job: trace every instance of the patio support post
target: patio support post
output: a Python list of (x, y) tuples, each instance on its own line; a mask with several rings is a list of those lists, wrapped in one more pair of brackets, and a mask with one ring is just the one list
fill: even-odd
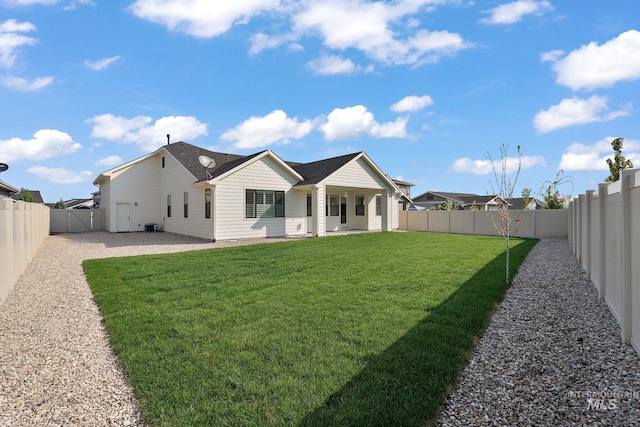
[(381, 217), (382, 222), (381, 227), (382, 231), (388, 231), (392, 228), (389, 225), (389, 202), (388, 204), (389, 194), (387, 190), (383, 190), (381, 197), (381, 207), (382, 219)]
[(325, 202), (326, 185), (322, 185), (316, 186), (315, 184), (312, 188), (312, 233), (314, 237), (321, 237), (326, 235)]

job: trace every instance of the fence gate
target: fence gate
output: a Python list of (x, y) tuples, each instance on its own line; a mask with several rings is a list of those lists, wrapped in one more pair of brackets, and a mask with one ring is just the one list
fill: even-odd
[(97, 231), (104, 230), (104, 209), (52, 209), (50, 212), (51, 221), (50, 222), (50, 233), (71, 233)]

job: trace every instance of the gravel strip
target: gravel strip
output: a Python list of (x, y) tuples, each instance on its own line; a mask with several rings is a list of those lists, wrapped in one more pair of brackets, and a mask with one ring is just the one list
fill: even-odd
[(640, 359), (631, 347), (622, 343), (619, 328), (606, 303), (599, 300), (596, 290), (573, 255), (566, 240), (544, 239), (537, 244), (527, 257), (506, 296), (494, 315), (486, 333), (481, 339), (460, 379), (457, 389), (448, 397), (445, 408), (437, 422), (437, 426), (454, 426), (599, 425), (640, 426)]
[(128, 426), (143, 425), (131, 388), (128, 384), (110, 347), (100, 314), (84, 276), (81, 265), (84, 259), (185, 251), (277, 241), (282, 239), (250, 239), (213, 242), (167, 233), (136, 233), (118, 234), (103, 232), (57, 235), (48, 237), (25, 272), (0, 308), (0, 426)]

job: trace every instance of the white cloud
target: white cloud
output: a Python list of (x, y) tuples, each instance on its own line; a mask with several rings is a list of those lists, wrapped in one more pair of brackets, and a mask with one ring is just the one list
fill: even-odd
[(538, 133), (545, 133), (568, 126), (603, 121), (609, 121), (619, 117), (629, 115), (628, 111), (620, 110), (604, 114), (609, 110), (606, 97), (594, 95), (587, 99), (573, 98), (563, 100), (557, 105), (552, 106), (547, 110), (538, 112), (533, 120), (534, 126)]
[(102, 114), (85, 121), (94, 124), (91, 136), (97, 138), (102, 138), (121, 143), (132, 143), (138, 145), (142, 152), (149, 152), (153, 151), (166, 143), (166, 135), (170, 133), (172, 141), (191, 140), (203, 135), (207, 135), (207, 125), (199, 122), (194, 116), (170, 116), (161, 118), (152, 123), (152, 117), (138, 116), (131, 119), (109, 114)]
[(120, 60), (121, 56), (113, 56), (94, 61), (90, 61), (88, 60), (84, 61), (84, 65), (88, 68), (94, 71), (99, 71), (103, 70), (107, 68), (112, 64), (119, 60)]
[[(268, 49), (272, 49), (291, 41), (292, 41), (296, 38), (289, 34), (271, 36), (261, 32), (261, 33), (254, 34), (251, 38), (251, 46), (249, 52), (251, 55), (257, 54), (264, 50)], [(305, 49), (300, 45), (295, 44), (297, 43), (293, 43), (290, 47), (290, 49), (295, 50), (299, 48)]]
[[(494, 166), (489, 159), (475, 160), (465, 157), (457, 160), (451, 165), (451, 170), (458, 173), (469, 173), (477, 175), (484, 175), (494, 173), (494, 167), (497, 172), (500, 173), (502, 167), (499, 161), (494, 160)], [(543, 167), (546, 166), (546, 161), (544, 157), (540, 156), (523, 156), (521, 159), (520, 169), (524, 170), (539, 166)], [(516, 172), (518, 169), (519, 159), (516, 157), (506, 157), (506, 171), (508, 174)]]
[(419, 96), (412, 95), (404, 98), (392, 105), (390, 109), (395, 112), (413, 112), (418, 111), (427, 107), (433, 104), (433, 100), (429, 95)]
[(598, 88), (608, 88), (621, 81), (632, 81), (640, 78), (640, 31), (630, 30), (601, 45), (592, 42), (573, 51), (563, 58), (556, 57), (552, 67), (556, 74), (556, 83), (566, 86), (574, 90), (584, 89), (591, 90)]
[(470, 48), (471, 44), (467, 42), (458, 34), (445, 31), (436, 31), (416, 30), (413, 26), (413, 21), (401, 27), (400, 22), (403, 18), (421, 11), (426, 4), (435, 2), (421, 1), (408, 1), (391, 4), (375, 2), (340, 0), (308, 3), (307, 7), (293, 16), (293, 33), (302, 36), (319, 36), (326, 47), (338, 50), (354, 48), (363, 52), (370, 58), (380, 62), (391, 64), (412, 64), (437, 61), (443, 56), (451, 56), (464, 49)]
[(403, 138), (407, 136), (406, 129), (407, 118), (402, 117), (393, 122), (379, 123), (375, 120), (373, 114), (366, 109), (362, 104), (357, 106), (349, 107), (343, 109), (337, 108), (332, 111), (327, 117), (327, 121), (320, 126), (320, 130), (324, 133), (325, 139), (329, 141), (360, 138), (366, 136), (378, 138)]
[(292, 118), (288, 118), (285, 112), (281, 110), (275, 110), (265, 116), (261, 117), (254, 116), (244, 121), (233, 129), (228, 130), (220, 136), (223, 141), (233, 142), (234, 148), (243, 149), (265, 147), (274, 144), (286, 144), (292, 139), (299, 139), (307, 135), (312, 129), (314, 124), (309, 120), (299, 121), (297, 117)]
[(540, 56), (542, 62), (554, 62), (556, 61), (565, 54), (565, 52), (561, 50), (551, 50), (553, 51), (543, 52)]
[(554, 8), (550, 2), (545, 0), (540, 1), (528, 0), (520, 0), (509, 3), (500, 5), (485, 12), (490, 14), (490, 17), (481, 19), (480, 22), (485, 24), (494, 25), (500, 24), (507, 25), (522, 21), (524, 16), (533, 14), (537, 15), (541, 15), (546, 12), (554, 10)]
[(351, 74), (355, 73), (360, 69), (349, 59), (344, 59), (338, 56), (332, 55), (328, 56), (324, 55), (319, 58), (310, 61), (306, 64), (312, 69), (314, 74), (321, 75)]
[(62, 168), (51, 168), (43, 166), (35, 166), (27, 169), (27, 172), (35, 174), (42, 179), (46, 180), (53, 183), (64, 184), (72, 184), (91, 181), (93, 174), (91, 171), (85, 171), (77, 172)]
[(272, 35), (261, 32), (251, 36), (250, 55), (288, 43), (290, 47), (300, 48), (299, 40), (308, 37), (319, 37), (327, 48), (343, 51), (352, 48), (362, 51), (370, 58), (384, 63), (395, 64), (417, 64), (436, 61), (445, 56), (451, 56), (472, 46), (458, 34), (445, 31), (430, 32), (419, 28), (418, 22), (412, 15), (431, 11), (434, 6), (460, 2), (456, 0), (406, 0), (390, 3), (380, 1), (354, 0), (337, 0), (293, 2), (286, 0), (248, 0), (232, 2), (212, 2), (208, 0), (191, 0), (186, 8), (183, 0), (137, 0), (128, 9), (139, 18), (163, 25), (173, 31), (179, 31), (197, 37), (207, 38), (219, 36), (235, 25), (248, 23), (257, 16), (272, 17), (280, 22), (290, 23), (290, 27)]
[[(572, 143), (562, 155), (559, 169), (566, 171), (608, 171), (609, 169), (606, 163), (606, 158), (613, 158), (614, 153), (610, 143), (616, 137), (607, 137), (591, 145), (586, 145), (578, 143)], [(640, 141), (624, 139), (622, 154), (628, 159), (631, 160), (635, 167), (640, 166)], [(603, 176), (603, 180), (607, 177)]]
[(200, 38), (209, 38), (218, 36), (226, 32), (234, 25), (247, 23), (255, 16), (264, 12), (280, 9), (280, 2), (276, 0), (254, 0), (232, 1), (190, 0), (186, 5), (184, 0), (137, 0), (128, 8), (132, 13), (140, 18), (163, 25), (173, 31), (179, 31)]
[(7, 68), (12, 68), (14, 65), (18, 49), (23, 46), (28, 46), (37, 43), (37, 39), (21, 34), (34, 31), (36, 27), (32, 24), (28, 22), (19, 22), (14, 19), (10, 19), (0, 24), (0, 66)]
[(81, 148), (80, 144), (74, 142), (71, 136), (64, 132), (50, 129), (44, 129), (36, 132), (31, 139), (12, 138), (7, 140), (0, 140), (0, 151), (4, 162), (27, 159), (32, 160), (42, 160), (62, 155), (72, 154)]
[(51, 76), (43, 77), (39, 77), (34, 79), (30, 81), (26, 79), (21, 77), (9, 76), (0, 77), (0, 85), (9, 89), (23, 91), (36, 91), (45, 87), (52, 83), (55, 78)]
[(115, 155), (113, 155), (99, 160), (94, 163), (94, 165), (101, 166), (111, 166), (118, 165), (123, 163), (123, 159), (119, 156)]

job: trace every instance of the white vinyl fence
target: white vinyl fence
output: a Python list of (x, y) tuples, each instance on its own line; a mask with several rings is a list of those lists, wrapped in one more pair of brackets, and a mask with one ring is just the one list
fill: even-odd
[(43, 242), (49, 234), (50, 218), (49, 214), (50, 210), (46, 205), (17, 201), (7, 198), (0, 198), (0, 304), (2, 304), (22, 273), (24, 272)]
[(614, 183), (598, 185), (598, 191), (590, 190), (571, 201), (569, 208), (569, 241), (574, 253), (597, 290), (601, 299), (604, 299), (621, 327), (622, 340), (633, 347), (640, 356), (640, 169), (622, 171), (620, 180)]
[[(499, 223), (499, 215), (497, 211), (435, 211), (426, 210), (422, 211), (401, 211), (399, 229), (410, 231), (418, 231), (441, 232), (463, 234), (488, 235), (497, 235), (493, 219)], [(538, 238), (567, 238), (568, 220), (568, 210), (509, 210), (509, 216), (514, 219), (519, 217), (522, 221), (517, 225), (513, 223), (511, 229), (511, 235), (515, 237)]]

